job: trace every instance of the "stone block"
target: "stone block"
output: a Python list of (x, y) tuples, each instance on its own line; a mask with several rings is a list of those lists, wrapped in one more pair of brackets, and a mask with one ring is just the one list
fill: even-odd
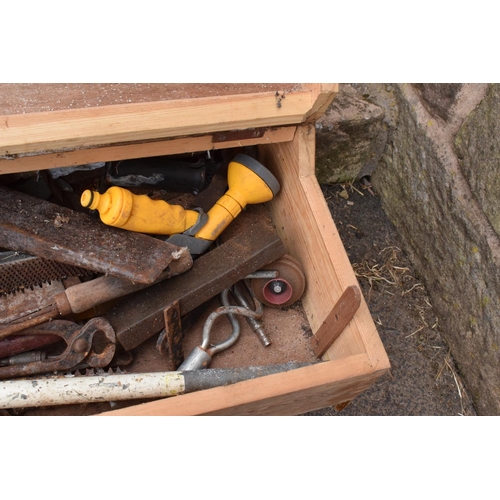
[(320, 182), (325, 183), (343, 182), (369, 175), (374, 171), (386, 144), (387, 138), (387, 127), (384, 122), (385, 113), (382, 108), (365, 100), (361, 94), (350, 85), (342, 84), (339, 93), (327, 111), (316, 123), (316, 174)]

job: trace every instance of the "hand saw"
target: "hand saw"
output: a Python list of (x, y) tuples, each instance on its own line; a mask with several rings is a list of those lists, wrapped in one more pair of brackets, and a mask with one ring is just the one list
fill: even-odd
[(62, 281), (72, 277), (85, 278), (95, 277), (98, 274), (87, 269), (34, 256), (27, 254), (11, 251), (0, 252), (0, 295), (12, 294), (25, 291), (48, 284), (54, 281)]
[(64, 291), (67, 285), (98, 276), (95, 272), (82, 268), (50, 260), (12, 251), (0, 252), (0, 324), (9, 323), (26, 316), (35, 314), (48, 304), (52, 303), (55, 296)]
[(147, 285), (153, 283), (176, 258), (179, 247), (145, 234), (135, 233), (104, 225), (90, 215), (79, 212), (12, 190), (0, 185), (0, 247), (6, 249), (30, 254), (71, 265), (84, 267), (98, 273), (103, 273)]
[[(129, 294), (149, 286), (142, 283), (138, 283), (108, 275), (102, 275), (93, 279), (75, 284), (65, 288), (61, 281), (53, 281), (20, 293), (0, 296), (0, 339), (31, 326), (62, 316), (69, 316), (86, 312), (96, 306)], [(158, 283), (163, 280), (184, 273), (192, 266), (193, 261), (187, 248), (181, 248), (169, 265), (153, 283)]]

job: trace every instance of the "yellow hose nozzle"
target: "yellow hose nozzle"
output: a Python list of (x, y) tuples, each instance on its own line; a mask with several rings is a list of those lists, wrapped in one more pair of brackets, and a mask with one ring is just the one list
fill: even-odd
[(228, 165), (228, 183), (229, 189), (208, 212), (208, 222), (196, 233), (195, 237), (214, 241), (241, 211), (249, 204), (256, 204), (269, 201), (276, 195), (280, 188), (278, 181), (260, 162), (245, 154), (238, 154)]
[(132, 231), (151, 234), (168, 235), (181, 233), (193, 226), (197, 222), (199, 215), (197, 211), (185, 209), (177, 205), (171, 205), (162, 200), (153, 200), (145, 195), (135, 195), (128, 190), (117, 186), (112, 186), (103, 194), (93, 191), (87, 190), (82, 193), (80, 202), (84, 207), (99, 211), (101, 221), (109, 225)]
[[(190, 234), (196, 230), (195, 225), (200, 221), (200, 213), (195, 210), (187, 210), (177, 205), (171, 205), (162, 200), (151, 200), (147, 195), (136, 195), (121, 187), (112, 186), (103, 194), (88, 190), (84, 191), (81, 197), (82, 206), (99, 211), (101, 220), (106, 224), (132, 231), (162, 235), (177, 235), (191, 230)], [(210, 242), (214, 241), (248, 204), (256, 204), (269, 201), (278, 193), (280, 186), (274, 175), (255, 159), (245, 154), (238, 154), (228, 165), (228, 190), (207, 213), (208, 221), (197, 230), (193, 237)]]

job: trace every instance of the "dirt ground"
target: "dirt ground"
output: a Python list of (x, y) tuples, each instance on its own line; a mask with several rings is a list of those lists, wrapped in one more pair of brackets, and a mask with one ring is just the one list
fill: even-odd
[(418, 280), (418, 273), (402, 250), (397, 232), (383, 211), (380, 199), (367, 180), (346, 185), (323, 185), (322, 189), (365, 297), (391, 363), (391, 371), (358, 397), (339, 413), (333, 408), (326, 408), (306, 415), (375, 416), (452, 416), (456, 415), (471, 416), (476, 415), (471, 399), (465, 388), (448, 348), (441, 335), (439, 323), (423, 284)]

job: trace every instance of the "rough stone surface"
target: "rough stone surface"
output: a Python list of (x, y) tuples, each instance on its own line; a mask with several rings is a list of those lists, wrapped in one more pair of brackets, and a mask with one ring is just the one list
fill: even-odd
[[(500, 140), (494, 111), (500, 108), (498, 87), (479, 84), (465, 84), (444, 92), (446, 99), (438, 99), (439, 93), (422, 95), (422, 89), (407, 84), (392, 86), (393, 99), (397, 102), (395, 126), (389, 126), (389, 139), (379, 165), (371, 179), (383, 201), (384, 209), (400, 234), (405, 248), (426, 286), (438, 315), (444, 336), (474, 401), (478, 414), (500, 415), (500, 410), (500, 292), (500, 241), (494, 229), (496, 223), (493, 201), (498, 193), (495, 162)], [(372, 101), (382, 106), (387, 102), (386, 87), (366, 84)]]
[(387, 140), (387, 126), (384, 122), (384, 110), (380, 107), (365, 100), (361, 94), (351, 86), (345, 84), (340, 86), (340, 91), (336, 98), (325, 114), (316, 122), (316, 171), (319, 181), (325, 183), (343, 182), (369, 175), (375, 170)]
[(451, 109), (463, 84), (457, 83), (446, 83), (442, 84), (428, 83), (423, 83), (419, 84), (413, 84), (413, 86), (420, 96), (422, 103), (429, 112), (431, 114), (439, 117), (446, 121), (449, 118)]
[(500, 235), (500, 178), (498, 174), (500, 169), (500, 85), (496, 84), (490, 86), (487, 94), (481, 103), (464, 122), (455, 139), (455, 145), (461, 168), (469, 183), (473, 192), (486, 216), (496, 233)]

